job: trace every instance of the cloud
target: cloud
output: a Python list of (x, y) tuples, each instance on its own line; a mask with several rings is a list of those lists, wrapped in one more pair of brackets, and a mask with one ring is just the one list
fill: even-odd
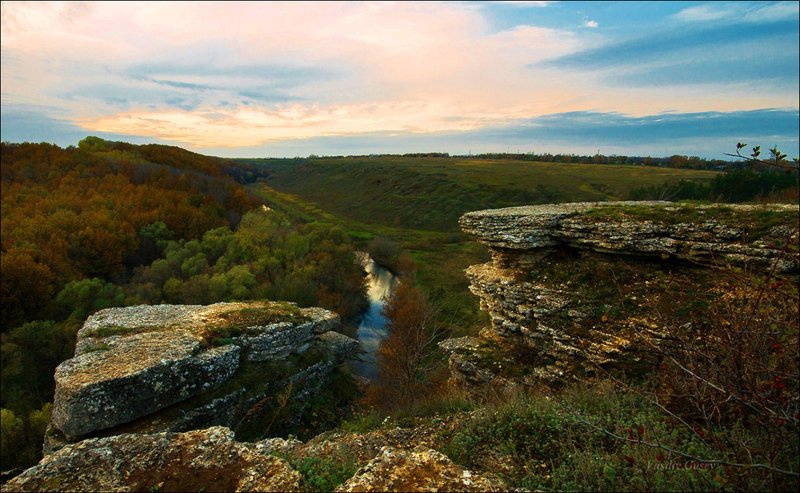
[(257, 106), (233, 108), (197, 108), (123, 112), (108, 116), (78, 120), (76, 124), (90, 132), (106, 131), (119, 134), (138, 135), (151, 135), (161, 139), (183, 143), (197, 148), (253, 146), (269, 142), (333, 135), (355, 135), (373, 132), (400, 133), (415, 133), (471, 130), (502, 119), (488, 119), (482, 116), (447, 117), (457, 113), (456, 108), (443, 108), (438, 103), (385, 103), (387, 104), (321, 105), (288, 104), (272, 107)]
[[(677, 154), (722, 158), (740, 141), (766, 146), (776, 145), (790, 156), (798, 156), (798, 110), (773, 110), (685, 113), (669, 113), (636, 117), (614, 112), (570, 112), (518, 119), (504, 124), (469, 130), (428, 133), (379, 132), (366, 130), (356, 134), (319, 136), (311, 133), (299, 138), (232, 147), (223, 142), (217, 147), (204, 145), (190, 148), (209, 154), (234, 157), (319, 155), (421, 152), (440, 152), (463, 153), (521, 151), (582, 153), (591, 154), (599, 149), (603, 154), (665, 156)], [(148, 137), (137, 137), (119, 133), (88, 131), (66, 121), (51, 118), (42, 113), (23, 107), (4, 107), (2, 114), (3, 141), (48, 141), (64, 146), (73, 145), (90, 133), (111, 140), (123, 140), (136, 143), (158, 142), (170, 144), (176, 141)], [(227, 125), (228, 114), (206, 115), (209, 122), (216, 118), (219, 125)]]
[(519, 138), (554, 138), (584, 140), (592, 140), (605, 144), (640, 143), (671, 141), (676, 139), (697, 138), (709, 138), (746, 135), (766, 138), (779, 136), (784, 139), (797, 141), (799, 114), (798, 110), (766, 109), (762, 110), (729, 112), (667, 113), (637, 117), (616, 113), (590, 112), (585, 111), (547, 115), (531, 119), (523, 124), (495, 130), (498, 135)]
[[(564, 94), (568, 87), (549, 74), (529, 74), (524, 63), (562, 55), (579, 46), (572, 32), (523, 25), (507, 31), (491, 32), (479, 11), (456, 4), (370, 3), (271, 4), (233, 3), (205, 3), (89, 4), (80, 8), (67, 4), (3, 4), (3, 86), (9, 103), (32, 103), (38, 99), (72, 112), (75, 122), (97, 131), (99, 122), (113, 124), (114, 131), (138, 132), (149, 128), (145, 123), (158, 121), (158, 127), (175, 124), (170, 134), (185, 136), (191, 143), (209, 132), (199, 129), (191, 137), (189, 127), (204, 124), (207, 115), (222, 107), (235, 123), (237, 107), (243, 113), (258, 112), (267, 122), (290, 102), (304, 102), (303, 114), (333, 114), (345, 107), (347, 115), (363, 114), (366, 107), (415, 107), (452, 112), (432, 115), (430, 125), (410, 114), (404, 124), (397, 124), (393, 115), (375, 111), (373, 116), (389, 119), (373, 125), (393, 131), (405, 129), (437, 131), (448, 117), (495, 120), (527, 114), (538, 103), (538, 95), (555, 89)], [(188, 119), (180, 110), (196, 110), (200, 113)], [(357, 125), (341, 122), (343, 133)], [(7, 85), (6, 74), (16, 75)]]
[(703, 4), (685, 8), (671, 17), (683, 22), (705, 22), (723, 20), (735, 22), (747, 22), (751, 23), (772, 22), (780, 20), (796, 20), (800, 11), (800, 5), (796, 2), (774, 2), (770, 3), (760, 2), (755, 4), (746, 2), (724, 3), (720, 2), (712, 4)]
[(731, 16), (730, 11), (717, 8), (716, 6), (708, 5), (699, 5), (686, 8), (674, 15), (675, 18), (680, 20), (693, 22), (715, 20)]
[[(798, 23), (790, 21), (775, 21), (745, 28), (739, 24), (693, 28), (686, 30), (666, 30), (618, 41), (614, 41), (600, 46), (569, 54), (546, 62), (545, 65), (575, 68), (605, 68), (611, 66), (637, 65), (643, 62), (661, 61), (665, 56), (683, 56), (689, 51), (694, 54), (706, 52), (710, 49), (726, 53), (729, 58), (740, 58), (749, 57), (749, 53), (735, 48), (743, 48), (743, 44), (769, 40), (771, 42), (785, 42), (790, 47), (797, 46)], [(772, 43), (772, 49), (778, 43)]]
[(588, 20), (583, 23), (584, 27), (591, 28), (596, 28), (600, 25), (599, 24), (597, 21), (592, 20)]
[(494, 3), (516, 6), (519, 7), (546, 7), (556, 2), (552, 1), (520, 0), (502, 0)]
[[(42, 112), (40, 108), (30, 108), (22, 106), (4, 106), (0, 118), (0, 127), (2, 131), (2, 140), (13, 142), (48, 142), (63, 146), (76, 145), (78, 141), (87, 136), (86, 130), (81, 128), (67, 120), (52, 117)], [(99, 132), (94, 135), (110, 140), (123, 140), (134, 143), (143, 143), (164, 142), (150, 137), (141, 137), (103, 132)]]
[(608, 80), (620, 85), (635, 86), (657, 86), (680, 85), (713, 84), (723, 83), (727, 84), (746, 83), (762, 84), (767, 83), (788, 88), (791, 92), (797, 89), (800, 79), (797, 71), (799, 51), (788, 46), (786, 51), (765, 53), (761, 56), (742, 62), (731, 58), (715, 57), (697, 61), (693, 60), (679, 61), (652, 66), (640, 67), (623, 74), (609, 75)]
[(798, 105), (797, 87), (800, 70), (800, 43), (798, 39), (798, 25), (796, 21), (777, 20), (755, 24), (740, 22), (720, 25), (692, 24), (680, 29), (670, 29), (603, 44), (595, 47), (531, 65), (533, 70), (543, 67), (555, 67), (567, 69), (574, 73), (594, 72), (603, 81), (612, 86), (663, 88), (669, 86), (681, 87), (683, 91), (706, 86), (714, 86), (714, 92), (726, 87), (731, 91), (738, 92), (743, 100), (756, 94), (762, 95), (773, 94), (783, 99), (783, 103), (766, 103), (766, 106)]

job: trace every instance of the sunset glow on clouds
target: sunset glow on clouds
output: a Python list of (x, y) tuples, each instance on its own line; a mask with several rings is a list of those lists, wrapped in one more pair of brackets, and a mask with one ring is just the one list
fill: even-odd
[[(731, 113), (740, 117), (767, 109), (786, 125), (767, 135), (755, 126), (749, 136), (768, 138), (796, 155), (798, 96), (798, 3), (725, 3), (631, 4), (535, 2), (491, 3), (233, 3), (47, 3), (2, 2), (2, 131), (4, 140), (43, 140), (72, 145), (81, 133), (113, 136), (132, 141), (161, 141), (221, 155), (284, 155), (308, 150), (325, 155), (330, 146), (358, 154), (361, 146), (393, 153), (426, 150), (460, 152), (472, 142), (457, 143), (458, 134), (471, 139), (480, 134), (481, 150), (495, 150), (518, 144), (519, 128), (536, 128), (536, 120), (587, 112), (635, 121), (663, 114)], [(534, 131), (523, 145), (542, 150), (580, 150), (602, 144), (625, 149), (620, 136), (611, 137), (600, 117), (595, 139), (559, 143), (558, 136), (538, 137)], [(703, 138), (701, 124), (695, 141)]]

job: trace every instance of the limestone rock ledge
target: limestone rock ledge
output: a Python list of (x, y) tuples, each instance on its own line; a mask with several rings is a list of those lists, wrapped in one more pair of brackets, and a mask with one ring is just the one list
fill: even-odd
[[(658, 201), (585, 203), (517, 207), (466, 213), (460, 219), (461, 228), (489, 248), (492, 261), (466, 269), (471, 292), (479, 298), (481, 309), (490, 314), (492, 327), (477, 337), (443, 341), (440, 346), (449, 355), (452, 380), (468, 390), (522, 385), (559, 384), (574, 374), (598, 371), (598, 367), (642, 371), (652, 367), (654, 350), (669, 334), (661, 315), (651, 308), (657, 304), (681, 303), (681, 295), (666, 299), (666, 279), (672, 291), (699, 298), (722, 286), (726, 270), (719, 266), (747, 266), (748, 271), (775, 272), (784, 276), (795, 276), (800, 268), (798, 249), (800, 206), (779, 204), (755, 205), (701, 205)], [(676, 316), (684, 308), (674, 305)]]
[[(328, 359), (342, 360), (341, 354), (356, 346), (357, 342), (343, 335), (330, 332), (340, 321), (335, 313), (319, 308), (299, 308), (290, 303), (272, 302), (240, 302), (182, 306), (168, 305), (113, 308), (99, 311), (88, 319), (78, 334), (75, 356), (59, 365), (55, 374), (56, 385), (52, 423), (69, 440), (134, 421), (199, 395), (212, 395), (212, 390), (233, 381), (242, 365), (253, 375), (252, 365), (261, 364), (266, 369), (258, 384), (289, 376), (269, 373), (268, 363), (284, 364), (289, 355), (303, 353), (316, 348), (330, 353)], [(225, 408), (239, 401), (240, 385), (228, 385), (235, 388), (193, 409), (181, 411), (180, 422), (203, 421), (197, 413), (207, 408), (217, 415), (229, 415), (228, 423), (235, 415)], [(150, 431), (179, 431), (161, 424), (161, 429), (150, 427)]]
[[(697, 205), (657, 201), (629, 202), (593, 202), (517, 207), (471, 212), (462, 216), (459, 221), (461, 228), (498, 253), (504, 250), (521, 251), (550, 247), (567, 246), (619, 254), (673, 256), (684, 259), (718, 263), (757, 263), (765, 265), (776, 259), (781, 249), (787, 242), (797, 244), (798, 206), (782, 204), (754, 205), (727, 204)], [(778, 260), (777, 269), (784, 272), (798, 271), (798, 258), (790, 257)]]

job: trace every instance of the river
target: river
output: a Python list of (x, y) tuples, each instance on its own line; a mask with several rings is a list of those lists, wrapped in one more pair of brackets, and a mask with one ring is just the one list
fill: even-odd
[(386, 325), (387, 321), (382, 312), (385, 300), (392, 294), (398, 282), (397, 277), (388, 270), (379, 265), (367, 255), (362, 255), (362, 264), (367, 272), (369, 308), (362, 316), (357, 329), (357, 337), (360, 343), (361, 353), (358, 361), (353, 364), (355, 373), (372, 381), (376, 380), (378, 375), (376, 363), (376, 353), (382, 340), (387, 334)]

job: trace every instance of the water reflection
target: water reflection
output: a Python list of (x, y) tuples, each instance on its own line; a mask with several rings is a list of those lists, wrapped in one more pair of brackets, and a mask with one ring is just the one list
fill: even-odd
[(381, 312), (385, 301), (392, 293), (398, 282), (397, 278), (388, 270), (375, 263), (371, 258), (365, 256), (362, 262), (367, 273), (369, 308), (362, 316), (357, 329), (357, 336), (361, 346), (362, 352), (358, 361), (354, 363), (356, 373), (373, 381), (377, 379), (376, 354), (382, 340), (387, 334), (386, 328), (387, 320)]

